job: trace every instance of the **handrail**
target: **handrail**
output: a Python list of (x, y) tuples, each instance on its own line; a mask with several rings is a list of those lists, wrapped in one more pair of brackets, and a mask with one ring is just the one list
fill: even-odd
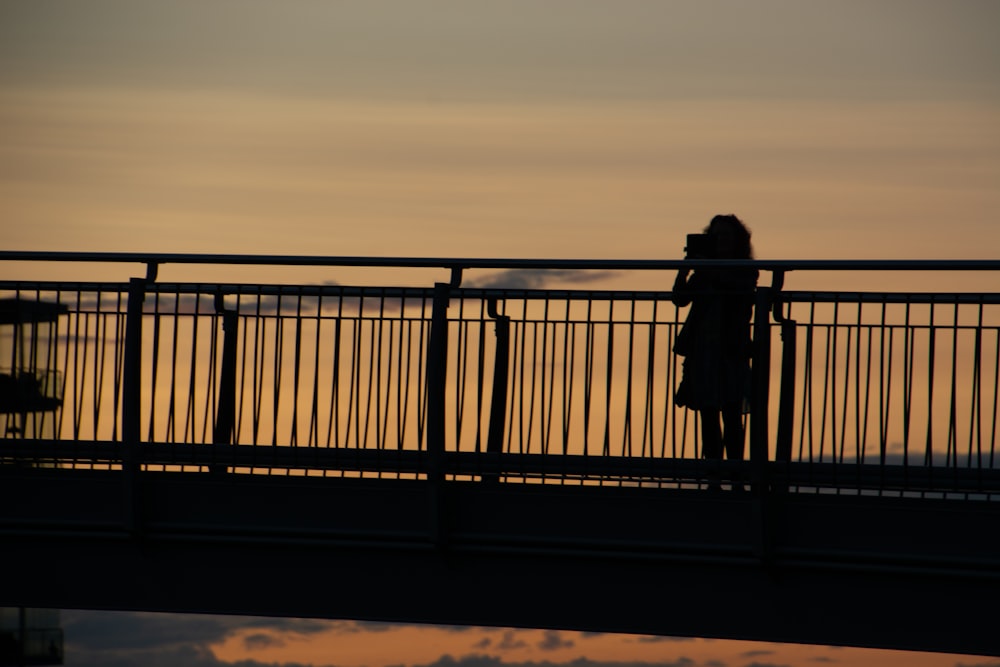
[(388, 257), (172, 253), (106, 252), (0, 251), (0, 261), (33, 261), (164, 264), (327, 266), (382, 267), (391, 268), (504, 269), (647, 270), (667, 270), (680, 268), (718, 267), (743, 268), (750, 267), (768, 271), (815, 270), (916, 271), (1000, 271), (1000, 259), (958, 259), (772, 260), (766, 259), (744, 260), (634, 259), (557, 259)]
[[(291, 294), (306, 296), (332, 295), (348, 297), (376, 295), (387, 298), (421, 296), (432, 297), (433, 287), (410, 286), (396, 287), (259, 283), (255, 284), (205, 281), (190, 282), (170, 281), (147, 285), (148, 292), (188, 294), (211, 292), (227, 295), (275, 296)], [(917, 292), (801, 290), (782, 290), (779, 294), (781, 303), (807, 302), (822, 303), (977, 304), (1000, 304), (1000, 290), (991, 292), (973, 292), (967, 291)], [(534, 288), (460, 287), (458, 293), (467, 298), (498, 299), (522, 299), (535, 298), (561, 299), (577, 297), (606, 298), (622, 297), (637, 301), (669, 299), (670, 289), (649, 290), (586, 288)], [(51, 291), (66, 289), (81, 291), (127, 291), (129, 280), (108, 281), (34, 280), (0, 279), (0, 288)]]

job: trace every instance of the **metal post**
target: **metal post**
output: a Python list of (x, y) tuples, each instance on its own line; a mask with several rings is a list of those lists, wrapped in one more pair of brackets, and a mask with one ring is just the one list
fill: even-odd
[[(216, 311), (222, 314), (223, 336), (222, 363), (220, 373), (219, 394), (213, 433), (213, 444), (218, 445), (232, 444), (235, 422), (236, 366), (237, 358), (238, 318), (237, 311), (224, 309), (222, 293), (216, 295)], [(224, 473), (228, 468), (224, 465), (215, 465), (210, 468), (213, 473)]]
[[(488, 315), (495, 320), (496, 349), (494, 363), (487, 448), (487, 452), (491, 454), (503, 452), (503, 441), (505, 433), (506, 410), (509, 372), (510, 322), (509, 316), (498, 314), (497, 305), (495, 298), (488, 301)], [(498, 481), (498, 474), (483, 475), (483, 481)]]
[(795, 402), (795, 388), (797, 333), (797, 323), (792, 320), (783, 320), (781, 324), (782, 354), (778, 422), (776, 438), (776, 461), (791, 461), (792, 445), (793, 415)]
[(451, 285), (447, 283), (435, 283), (433, 297), (431, 326), (427, 350), (427, 424), (428, 476), (431, 487), (431, 512), (432, 540), (439, 545), (444, 543), (443, 508), (444, 457), (445, 447), (445, 394), (447, 375), (448, 329), (449, 325), (447, 316)]
[(764, 564), (770, 559), (770, 531), (768, 505), (769, 500), (767, 470), (769, 431), (769, 391), (771, 344), (770, 311), (772, 288), (762, 287), (757, 289), (754, 312), (752, 373), (753, 391), (751, 405), (751, 423), (750, 446), (752, 502), (754, 521), (758, 528), (753, 551)]
[(141, 351), (143, 306), (146, 290), (146, 278), (131, 278), (129, 285), (126, 320), (123, 377), (123, 392), (121, 414), (122, 421), (124, 490), (125, 494), (125, 518), (126, 528), (129, 532), (136, 533), (140, 530), (141, 522), (138, 484), (139, 480), (140, 460), (138, 449), (140, 445), (141, 397), (142, 376), (141, 371)]
[(771, 288), (761, 287), (757, 289), (754, 315), (752, 373), (753, 390), (751, 406), (750, 453), (756, 484), (761, 483), (764, 466), (768, 458), (769, 425), (768, 420), (771, 345), (770, 314)]
[[(775, 461), (791, 462), (793, 422), (794, 418), (797, 345), (797, 322), (785, 316), (780, 294), (784, 281), (784, 271), (775, 271), (773, 276), (772, 313), (774, 321), (780, 323), (782, 347), (778, 421), (775, 452)], [(772, 483), (772, 490), (788, 491), (787, 481), (780, 484)]]

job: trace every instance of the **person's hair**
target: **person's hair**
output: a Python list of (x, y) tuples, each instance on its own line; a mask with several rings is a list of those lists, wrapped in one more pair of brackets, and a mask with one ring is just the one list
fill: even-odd
[(730, 214), (721, 214), (713, 217), (708, 227), (704, 228), (707, 234), (714, 224), (722, 224), (731, 227), (736, 233), (736, 237), (738, 245), (738, 258), (743, 259), (753, 259), (753, 248), (751, 242), (751, 232), (741, 220), (736, 215)]

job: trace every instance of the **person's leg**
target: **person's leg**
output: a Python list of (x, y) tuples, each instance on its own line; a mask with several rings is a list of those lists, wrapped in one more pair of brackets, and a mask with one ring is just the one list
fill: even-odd
[(704, 458), (709, 459), (721, 459), (723, 454), (722, 434), (719, 410), (699, 410), (701, 423), (702, 443), (702, 453)]
[[(706, 460), (720, 462), (723, 454), (721, 423), (721, 416), (719, 410), (699, 410), (702, 439), (702, 455)], [(708, 468), (706, 472), (707, 489), (714, 491), (721, 491), (719, 464), (717, 463)]]
[(732, 460), (742, 460), (744, 456), (745, 442), (741, 404), (727, 406), (722, 412), (722, 416), (724, 424), (724, 433), (722, 437), (727, 459)]
[[(737, 404), (723, 409), (722, 414), (724, 433), (722, 437), (726, 458), (731, 461), (738, 461), (744, 459), (744, 438), (743, 417), (741, 406)], [(745, 490), (743, 478), (739, 471), (733, 471), (732, 489), (736, 491)]]

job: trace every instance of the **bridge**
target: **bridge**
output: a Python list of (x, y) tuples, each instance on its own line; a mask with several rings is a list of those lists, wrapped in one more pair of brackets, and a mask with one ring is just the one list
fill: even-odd
[[(0, 266), (82, 273), (97, 263), (143, 274), (118, 282), (25, 279), (0, 281), (0, 538), (5, 577), (0, 605), (270, 615), (566, 629), (761, 640), (1000, 655), (994, 612), (1000, 595), (1000, 468), (997, 425), (1000, 372), (1000, 261), (650, 261), (407, 259), (2, 252)], [(696, 414), (673, 406), (681, 362), (671, 347), (685, 313), (672, 304), (668, 290), (536, 289), (468, 276), (474, 271), (579, 276), (586, 272), (660, 271), (664, 286), (681, 266), (754, 267), (763, 273), (755, 298), (748, 457), (716, 462), (702, 458)], [(160, 266), (187, 265), (421, 269), (439, 271), (443, 280), (423, 287), (163, 282)], [(889, 272), (970, 276), (985, 288), (961, 292), (790, 291), (785, 276), (818, 271), (877, 279)]]

